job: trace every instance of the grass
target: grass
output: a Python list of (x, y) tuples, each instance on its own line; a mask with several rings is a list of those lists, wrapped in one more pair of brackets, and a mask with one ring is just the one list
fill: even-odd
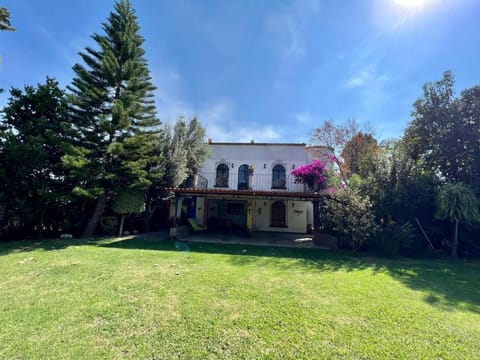
[(123, 240), (107, 239), (97, 241), (53, 240), (38, 242), (14, 242), (0, 244), (0, 359), (15, 359), (323, 359), (475, 359), (480, 357), (480, 264), (434, 260), (387, 260), (359, 257), (319, 250), (188, 243), (189, 251), (177, 251), (173, 242), (152, 238), (138, 238)]

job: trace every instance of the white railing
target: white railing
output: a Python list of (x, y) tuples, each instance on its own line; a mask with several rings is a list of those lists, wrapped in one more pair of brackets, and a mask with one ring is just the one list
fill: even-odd
[(198, 179), (197, 188), (215, 189), (246, 190), (269, 191), (303, 192), (306, 192), (306, 188), (304, 184), (295, 183), (295, 177), (291, 175), (286, 175), (283, 177), (277, 177), (273, 178), (272, 174), (254, 174), (249, 177), (238, 176), (238, 174), (231, 174), (227, 177), (219, 176), (215, 173), (200, 173)]

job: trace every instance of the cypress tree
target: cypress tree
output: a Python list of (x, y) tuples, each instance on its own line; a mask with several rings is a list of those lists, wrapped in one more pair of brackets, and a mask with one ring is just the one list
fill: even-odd
[(160, 122), (157, 118), (153, 92), (156, 88), (152, 83), (143, 45), (144, 40), (139, 33), (140, 28), (136, 14), (128, 0), (120, 0), (114, 5), (114, 10), (103, 25), (103, 34), (95, 34), (91, 37), (99, 45), (97, 49), (87, 47), (80, 55), (84, 64), (76, 64), (73, 68), (76, 75), (69, 87), (71, 94), (71, 112), (72, 122), (79, 132), (68, 155), (63, 158), (77, 181), (76, 193), (94, 200), (95, 206), (84, 230), (83, 237), (87, 237), (92, 235), (109, 200), (117, 193), (126, 189), (134, 191), (144, 191), (150, 184), (146, 169), (155, 154), (154, 142), (158, 137)]

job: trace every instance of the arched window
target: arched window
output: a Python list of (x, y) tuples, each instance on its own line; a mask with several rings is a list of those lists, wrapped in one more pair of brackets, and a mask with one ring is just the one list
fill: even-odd
[(221, 164), (217, 166), (216, 173), (216, 178), (215, 187), (228, 187), (229, 171), (229, 167), (225, 164)]
[(286, 207), (283, 201), (276, 201), (272, 203), (271, 210), (271, 225), (269, 226), (276, 227), (285, 227), (286, 225)]
[(272, 189), (286, 189), (286, 177), (285, 168), (281, 165), (276, 165), (273, 167), (272, 174)]
[(248, 165), (244, 165), (246, 164), (239, 166), (238, 175), (238, 190), (244, 190), (248, 189), (249, 169)]

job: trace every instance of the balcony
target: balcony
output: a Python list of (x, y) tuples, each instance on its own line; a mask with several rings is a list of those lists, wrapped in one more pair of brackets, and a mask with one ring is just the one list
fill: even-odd
[(197, 185), (193, 188), (200, 189), (236, 190), (270, 191), (281, 192), (307, 192), (307, 187), (303, 184), (295, 183), (295, 177), (291, 175), (286, 175), (283, 177), (277, 177), (273, 178), (272, 174), (254, 174), (247, 178), (240, 176), (237, 174), (231, 174), (228, 176), (219, 176), (215, 173), (201, 173), (198, 177)]

